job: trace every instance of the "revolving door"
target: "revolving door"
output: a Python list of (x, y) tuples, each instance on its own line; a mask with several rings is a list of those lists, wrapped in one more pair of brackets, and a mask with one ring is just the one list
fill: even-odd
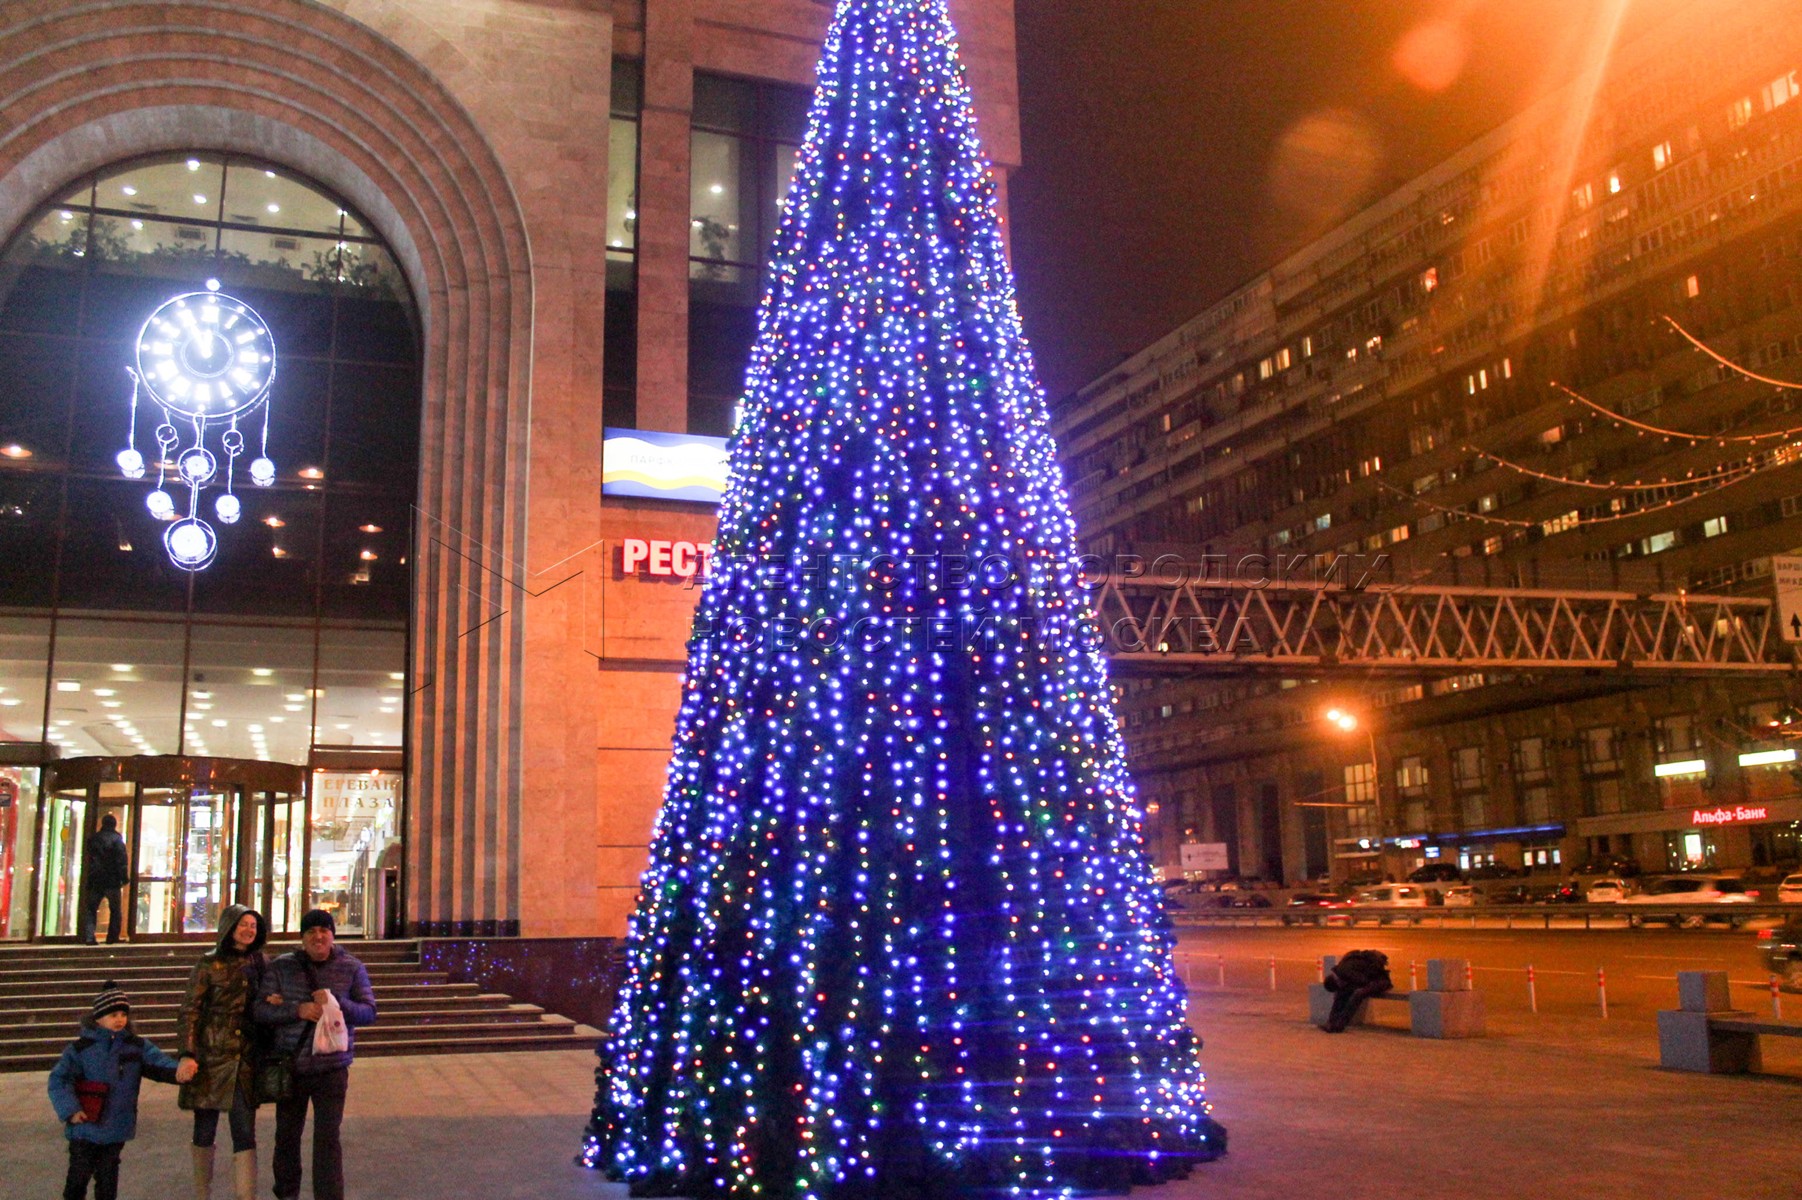
[(38, 937), (74, 937), (80, 925), (82, 864), (88, 840), (110, 815), (126, 843), (130, 877), (123, 891), (122, 933), (135, 942), (213, 934), (224, 906), (245, 903), (265, 913), (272, 933), (294, 932), (305, 907), (308, 849), (305, 768), (268, 762), (169, 756), (61, 759), (47, 770), (41, 831)]

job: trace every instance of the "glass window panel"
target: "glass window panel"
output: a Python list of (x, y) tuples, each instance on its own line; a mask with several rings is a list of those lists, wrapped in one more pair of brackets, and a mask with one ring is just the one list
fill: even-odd
[(347, 484), (364, 484), (412, 494), (415, 481), (410, 477), (396, 478), (396, 465), (418, 461), (419, 382), (413, 369), (339, 361), (333, 375), (327, 472), (334, 488)]
[(279, 290), (316, 290), (322, 282), (346, 285), (379, 285), (393, 268), (385, 253), (367, 241), (342, 241), (335, 238), (304, 238), (299, 233), (229, 229), (220, 233), (220, 284), (229, 290), (249, 286)]
[(379, 771), (316, 771), (313, 775), (312, 841), (310, 867), (313, 902), (334, 912), (340, 932), (365, 933), (368, 929), (368, 900), (381, 883), (376, 872), (388, 847), (397, 840), (397, 817), (402, 777), (398, 773)]
[(140, 796), (136, 881), (133, 889), (131, 930), (135, 935), (181, 932), (183, 822), (186, 794), (169, 789), (144, 788)]
[[(337, 296), (336, 354), (339, 359), (403, 365), (413, 368), (419, 360), (419, 332), (406, 291), (402, 289), (390, 293), (378, 290), (343, 292)], [(419, 399), (416, 393), (410, 400), (416, 413)], [(392, 278), (397, 281), (402, 277), (396, 265)], [(386, 254), (378, 248), (371, 248), (372, 253)]]
[(278, 170), (253, 163), (232, 162), (226, 170), (224, 220), (229, 223), (259, 225), (291, 230), (339, 235), (343, 211), (337, 202), (304, 183)]
[(277, 369), (268, 401), (246, 433), (247, 446), (259, 450), (263, 445), (263, 424), (268, 422), (267, 453), (276, 465), (278, 487), (319, 488), (324, 481), (327, 404), (332, 367), (328, 360), (284, 355), (277, 340)]
[(636, 245), (638, 172), (638, 125), (635, 121), (615, 119), (610, 122), (608, 219), (607, 236), (609, 249), (633, 249)]
[(50, 619), (42, 617), (30, 617), (8, 614), (0, 617), (0, 741), (16, 743), (36, 743), (42, 741), (46, 682), (49, 660)]
[(140, 162), (100, 176), (95, 194), (97, 208), (134, 216), (158, 216), (214, 222), (218, 219), (224, 169), (221, 158), (203, 153)]
[(147, 255), (128, 254), (97, 261), (84, 299), (81, 330), (87, 337), (116, 344), (119, 348), (112, 356), (112, 370), (122, 377), (126, 366), (134, 361), (129, 352), (146, 321), (156, 309), (175, 295), (202, 290), (206, 279), (216, 274), (217, 266), (209, 229), (205, 244), (161, 250)]
[(615, 58), (612, 64), (611, 95), (611, 110), (613, 115), (636, 118), (642, 106), (642, 66), (637, 60)]
[(327, 618), (405, 622), (408, 610), (408, 555), (411, 532), (410, 496), (328, 492), (321, 566), (323, 582), (321, 612)]
[(697, 130), (692, 137), (691, 194), (691, 258), (714, 261), (750, 262), (752, 229), (748, 228), (756, 197), (743, 187), (742, 176), (750, 156), (748, 144), (739, 138)]
[(99, 755), (178, 754), (182, 666), (186, 630), (182, 621), (119, 621), (59, 618), (55, 633), (49, 736), (64, 757)]
[(223, 907), (231, 902), (232, 866), (236, 843), (237, 812), (236, 792), (229, 788), (218, 792), (193, 792), (187, 800), (184, 884), (182, 900), (182, 929), (188, 933), (210, 933), (217, 930)]
[(60, 476), (32, 472), (0, 471), (0, 561), (6, 565), (0, 572), (0, 608), (49, 608), (54, 588), (57, 550), (56, 532), (62, 500), (63, 482)]
[(813, 89), (779, 85), (767, 85), (763, 88), (764, 108), (763, 119), (765, 136), (784, 141), (799, 143), (805, 138), (813, 95)]
[(757, 133), (757, 87), (751, 83), (697, 72), (694, 77), (693, 123), (696, 127), (752, 135)]
[(68, 414), (73, 388), (73, 343), (63, 340), (0, 332), (0, 379), (6, 382), (0, 389), (0, 447), (6, 456), (0, 459), (0, 470), (10, 466), (41, 472), (61, 468), (68, 432)]
[(314, 613), (317, 596), (317, 557), (320, 511), (324, 494), (289, 486), (276, 488), (238, 487), (242, 516), (238, 524), (221, 530), (217, 556), (210, 568), (196, 574), (192, 585), (195, 613), (303, 617)]
[(314, 640), (310, 621), (284, 624), (250, 625), (195, 624), (192, 635), (184, 753), (305, 764), (308, 758)]
[(91, 207), (95, 192), (94, 184), (91, 178), (86, 178), (77, 184), (73, 184), (59, 199), (57, 203), (64, 206)]
[(58, 791), (47, 799), (37, 858), (42, 865), (38, 934), (45, 937), (73, 936), (78, 932), (81, 870), (86, 836), (87, 801), (85, 791)]
[(319, 685), (321, 691), (315, 737), (317, 745), (397, 748), (401, 746), (405, 687), (405, 635), (401, 629), (381, 630), (327, 627), (321, 630)]
[(28, 937), (37, 835), (40, 769), (35, 767), (0, 767), (0, 941)]
[[(168, 524), (152, 516), (145, 503), (156, 482), (153, 474), (140, 481), (71, 478), (67, 481), (68, 501), (63, 538), (59, 604), (64, 608), (135, 610), (174, 614), (185, 610), (190, 575), (170, 562), (162, 540)], [(187, 496), (185, 490), (171, 486), (166, 489), (185, 513)]]
[(83, 260), (74, 252), (85, 248), (85, 238), (77, 238), (73, 213), (69, 222), (61, 219), (62, 210), (52, 209), (9, 245), (0, 263), (0, 329), (67, 334), (76, 331), (84, 279)]

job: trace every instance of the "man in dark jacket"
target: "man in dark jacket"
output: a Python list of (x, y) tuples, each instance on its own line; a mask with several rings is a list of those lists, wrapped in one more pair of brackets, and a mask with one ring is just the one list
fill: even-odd
[(1356, 1017), (1358, 1011), (1371, 997), (1392, 991), (1392, 981), (1388, 971), (1386, 954), (1373, 950), (1353, 950), (1340, 958), (1324, 982), (1328, 991), (1336, 994), (1327, 1023), (1322, 1027), (1329, 1033), (1343, 1032)]
[(95, 927), (98, 907), (103, 899), (108, 902), (109, 913), (107, 944), (118, 943), (122, 918), (122, 889), (129, 879), (129, 860), (124, 840), (117, 830), (117, 819), (108, 813), (102, 819), (100, 829), (88, 841), (84, 855), (82, 893), (82, 907), (79, 934), (83, 944), (96, 945)]
[[(274, 1054), (293, 1056), (295, 1086), (291, 1097), (277, 1102), (276, 1146), (274, 1152), (274, 1191), (279, 1200), (296, 1200), (301, 1186), (300, 1142), (305, 1130), (307, 1106), (312, 1104), (315, 1122), (313, 1141), (313, 1194), (316, 1200), (344, 1200), (340, 1129), (348, 1090), (348, 1071), (354, 1056), (354, 1029), (376, 1021), (376, 1004), (368, 974), (361, 962), (335, 945), (335, 920), (328, 911), (315, 909), (305, 914), (300, 922), (302, 949), (275, 958), (267, 975), (269, 992), (257, 1000), (253, 1011), (256, 1022), (274, 1027)], [(327, 993), (336, 1000), (350, 1032), (350, 1046), (343, 1052), (320, 1055), (313, 1052), (316, 1024), (324, 1013)]]

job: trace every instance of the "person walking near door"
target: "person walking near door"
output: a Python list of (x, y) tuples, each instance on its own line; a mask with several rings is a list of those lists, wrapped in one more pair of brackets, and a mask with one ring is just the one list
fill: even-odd
[(129, 878), (129, 859), (124, 839), (117, 830), (117, 818), (109, 813), (102, 817), (100, 829), (88, 841), (83, 860), (82, 904), (79, 934), (81, 942), (88, 945), (96, 944), (95, 929), (98, 909), (102, 900), (107, 901), (109, 910), (107, 944), (118, 943), (122, 922), (122, 891)]

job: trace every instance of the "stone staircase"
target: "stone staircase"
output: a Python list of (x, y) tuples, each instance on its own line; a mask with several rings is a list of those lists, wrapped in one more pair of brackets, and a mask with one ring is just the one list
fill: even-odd
[[(190, 971), (207, 947), (202, 943), (100, 946), (50, 945), (0, 947), (0, 1072), (47, 1071), (77, 1032), (77, 1026), (103, 981), (113, 979), (132, 997), (134, 1029), (161, 1047), (174, 1053), (178, 1010)], [(356, 1032), (357, 1056), (541, 1050), (581, 1048), (593, 1030), (502, 994), (486, 993), (475, 983), (451, 983), (448, 974), (423, 970), (417, 941), (344, 941), (339, 944), (366, 964), (377, 999), (379, 1021)], [(271, 955), (296, 948), (291, 943), (269, 946)]]

